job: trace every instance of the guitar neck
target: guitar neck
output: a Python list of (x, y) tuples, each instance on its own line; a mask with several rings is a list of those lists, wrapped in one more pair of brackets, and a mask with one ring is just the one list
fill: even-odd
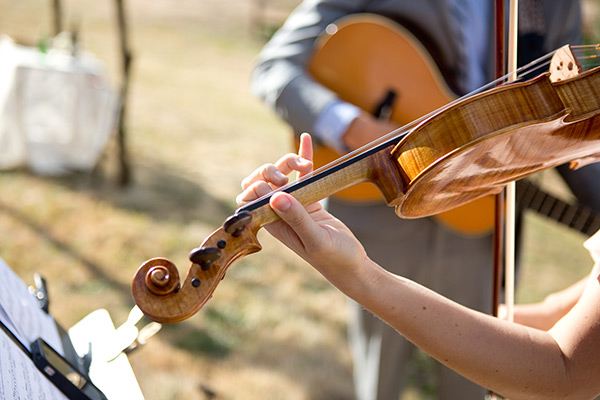
[(600, 216), (596, 212), (589, 208), (581, 205), (568, 203), (540, 190), (536, 185), (525, 179), (517, 181), (517, 201), (520, 206), (529, 208), (560, 223), (564, 224), (578, 231), (590, 236), (600, 229)]

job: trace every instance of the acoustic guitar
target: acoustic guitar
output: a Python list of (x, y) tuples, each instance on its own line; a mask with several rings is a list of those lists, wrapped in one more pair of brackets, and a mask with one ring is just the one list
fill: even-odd
[[(314, 54), (307, 69), (315, 80), (337, 93), (341, 99), (377, 116), (389, 119), (400, 127), (458, 98), (449, 88), (430, 54), (416, 37), (402, 26), (384, 17), (371, 14), (356, 14), (344, 18), (329, 26), (316, 41)], [(492, 231), (494, 226), (494, 196), (486, 196), (470, 203), (434, 216), (436, 220), (456, 232), (467, 235), (481, 235)], [(337, 193), (334, 197), (355, 202), (374, 202), (382, 200), (377, 188), (369, 183), (362, 183)], [(314, 160), (316, 169), (342, 156), (328, 147), (315, 147)]]

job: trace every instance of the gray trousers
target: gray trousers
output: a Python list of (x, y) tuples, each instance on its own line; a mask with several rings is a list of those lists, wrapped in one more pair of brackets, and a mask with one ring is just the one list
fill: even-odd
[[(364, 245), (369, 256), (383, 267), (394, 273), (416, 281), (463, 305), (486, 312), (492, 308), (492, 264), (493, 242), (491, 236), (472, 238), (457, 235), (446, 229), (430, 218), (414, 220), (399, 219), (393, 209), (385, 205), (354, 205), (329, 199), (328, 210), (346, 224)], [(396, 331), (351, 300), (352, 316), (349, 326), (349, 344), (354, 362), (354, 381), (357, 400), (397, 400), (406, 382), (407, 368), (416, 348)], [(440, 399), (456, 400), (483, 399), (486, 390), (474, 384), (438, 363), (436, 371)]]

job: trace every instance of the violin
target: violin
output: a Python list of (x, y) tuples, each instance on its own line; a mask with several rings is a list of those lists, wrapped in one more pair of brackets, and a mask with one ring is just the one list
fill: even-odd
[[(490, 194), (496, 194), (508, 183), (542, 170), (569, 162), (575, 168), (600, 160), (600, 66), (584, 72), (573, 51), (585, 48), (566, 46), (551, 54), (550, 70), (528, 81), (506, 84), (465, 96), (321, 168), (291, 184), (278, 189), (290, 193), (306, 206), (361, 182), (371, 182), (379, 189), (388, 205), (395, 207), (396, 214), (402, 218), (421, 218), (449, 210)], [(228, 269), (236, 260), (260, 250), (257, 234), (260, 229), (278, 218), (269, 206), (270, 194), (241, 207), (201, 244), (199, 248), (192, 250), (189, 257), (192, 263), (182, 283), (175, 263), (163, 258), (153, 258), (142, 264), (133, 278), (132, 292), (135, 302), (147, 317), (162, 323), (175, 323), (191, 317), (209, 300)], [(542, 58), (516, 71), (522, 72), (534, 65), (538, 67)]]

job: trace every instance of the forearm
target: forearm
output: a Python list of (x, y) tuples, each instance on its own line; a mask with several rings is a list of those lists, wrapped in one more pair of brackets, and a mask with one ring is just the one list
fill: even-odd
[(369, 274), (360, 284), (339, 282), (340, 289), (393, 327), (409, 340), (446, 365), (485, 387), (511, 398), (528, 399), (542, 398), (548, 399), (566, 390), (565, 373), (560, 350), (556, 343), (548, 333), (503, 321), (461, 306), (409, 280), (395, 276), (377, 266), (369, 266), (364, 269)]
[[(267, 227), (271, 233), (317, 269), (322, 275), (343, 292), (389, 324), (408, 339), (438, 360), (477, 383), (509, 398), (522, 399), (584, 399), (600, 393), (600, 385), (596, 379), (600, 364), (600, 349), (597, 344), (600, 337), (600, 309), (598, 305), (600, 297), (599, 271), (595, 270), (577, 305), (548, 332), (492, 317), (460, 305), (414, 282), (390, 273), (369, 259), (361, 245), (347, 227), (320, 207), (312, 206), (306, 209), (292, 196), (284, 192), (279, 192), (271, 196), (270, 205), (282, 220)], [(251, 176), (269, 192), (268, 182), (276, 183), (263, 174), (255, 173)], [(303, 146), (301, 141), (299, 154), (303, 154)], [(253, 185), (243, 192), (248, 193)]]
[(548, 330), (555, 325), (557, 321), (569, 312), (579, 299), (584, 289), (587, 279), (588, 278), (584, 278), (566, 289), (549, 295), (540, 303), (516, 305), (514, 312), (514, 322), (543, 330)]

